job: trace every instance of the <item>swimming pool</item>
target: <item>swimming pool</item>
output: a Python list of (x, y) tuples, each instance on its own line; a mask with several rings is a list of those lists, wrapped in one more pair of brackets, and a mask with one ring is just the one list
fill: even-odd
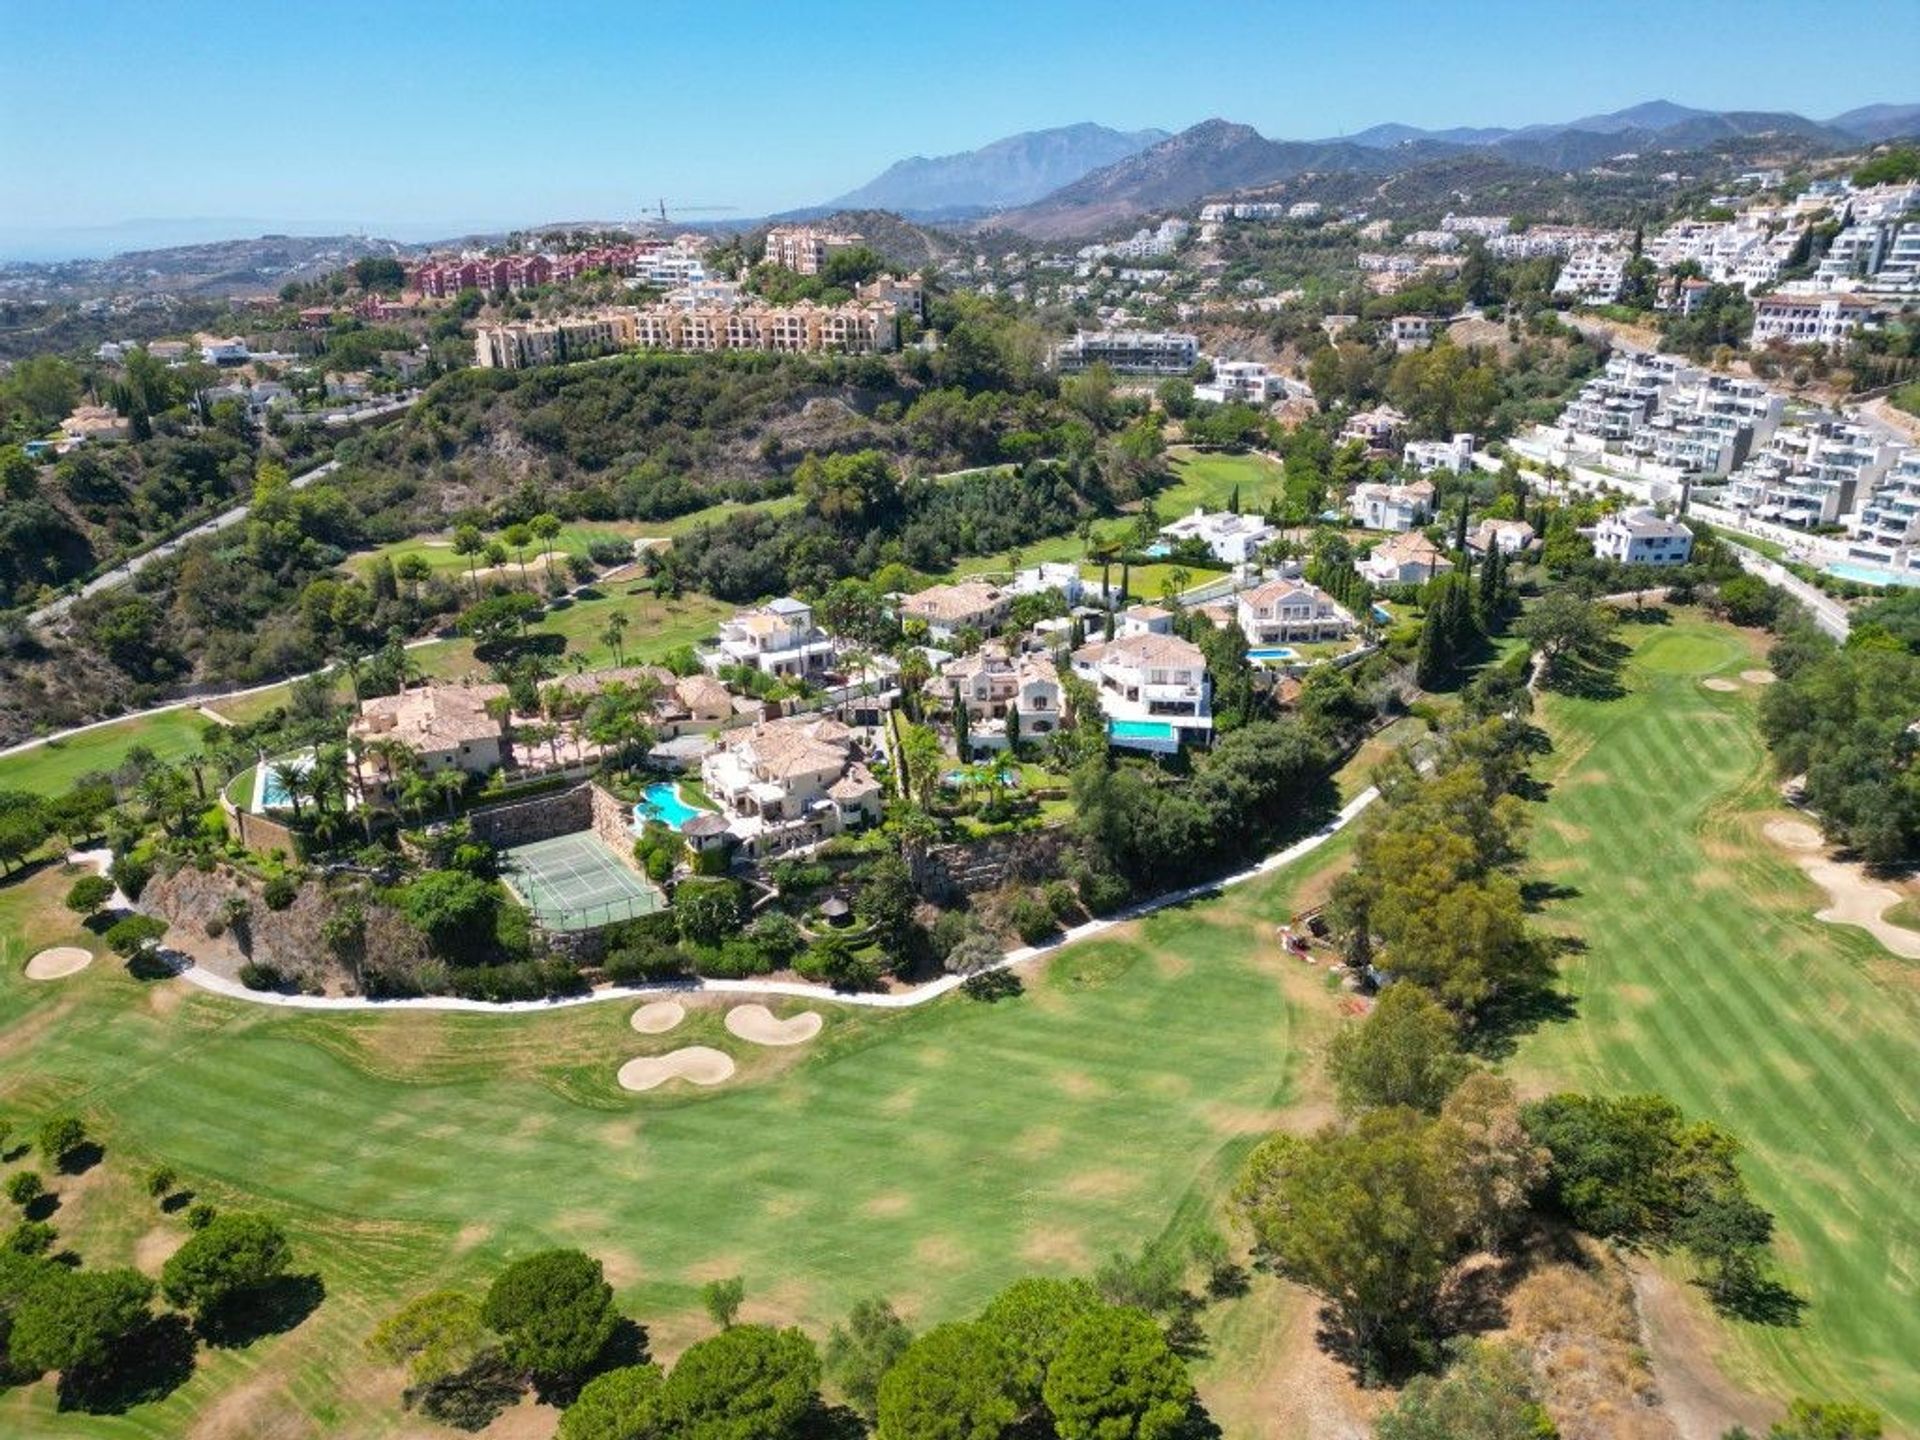
[(1388, 624), (1392, 622), (1392, 614), (1384, 605), (1374, 604), (1370, 607), (1372, 616), (1376, 623), (1383, 624)]
[(1825, 573), (1855, 583), (1879, 586), (1920, 586), (1920, 576), (1909, 572), (1902, 572), (1853, 561), (1835, 561), (1825, 566)]
[(1111, 737), (1123, 739), (1148, 739), (1169, 740), (1175, 737), (1174, 727), (1167, 722), (1116, 719), (1109, 722), (1109, 733)]
[(1246, 652), (1248, 660), (1254, 662), (1285, 662), (1296, 658), (1297, 652), (1289, 647), (1279, 646), (1251, 648)]
[(657, 782), (646, 787), (643, 800), (634, 806), (634, 828), (637, 832), (649, 821), (658, 821), (677, 831), (702, 811), (687, 804), (680, 794), (677, 785), (665, 782)]
[(270, 809), (285, 809), (291, 807), (292, 801), (283, 779), (284, 774), (304, 775), (314, 762), (313, 752), (309, 750), (268, 762), (260, 766), (256, 774), (254, 801), (252, 806), (253, 812), (263, 814)]

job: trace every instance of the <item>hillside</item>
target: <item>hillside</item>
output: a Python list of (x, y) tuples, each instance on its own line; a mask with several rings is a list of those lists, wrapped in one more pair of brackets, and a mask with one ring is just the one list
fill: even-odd
[(1266, 139), (1250, 126), (1213, 118), (1093, 173), (1031, 205), (997, 217), (1005, 227), (1038, 237), (1053, 238), (1093, 233), (1156, 210), (1183, 207), (1208, 195), (1285, 180), (1308, 171), (1344, 171), (1384, 173), (1441, 148), (1418, 145), (1388, 152), (1347, 142), (1289, 142)]
[(1093, 123), (1079, 124), (1013, 135), (969, 151), (934, 157), (916, 156), (896, 162), (872, 180), (828, 203), (831, 209), (888, 209), (908, 215), (998, 209), (1031, 203), (1097, 169), (1123, 159), (1169, 137), (1167, 131), (1150, 129), (1126, 133)]

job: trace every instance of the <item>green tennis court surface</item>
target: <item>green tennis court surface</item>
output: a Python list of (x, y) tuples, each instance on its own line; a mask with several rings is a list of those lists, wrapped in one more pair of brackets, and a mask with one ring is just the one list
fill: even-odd
[(649, 913), (664, 904), (661, 893), (624, 864), (590, 833), (580, 832), (506, 850), (505, 879), (544, 928), (555, 931), (587, 929)]

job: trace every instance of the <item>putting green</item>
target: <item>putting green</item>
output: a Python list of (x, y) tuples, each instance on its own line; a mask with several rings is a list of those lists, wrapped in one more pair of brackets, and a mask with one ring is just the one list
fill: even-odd
[(1776, 1212), (1787, 1278), (1809, 1303), (1797, 1327), (1730, 1323), (1726, 1364), (1739, 1380), (1761, 1391), (1855, 1399), (1873, 1404), (1910, 1432), (1920, 1419), (1920, 1205), (1920, 1113), (1912, 1102), (1920, 1002), (1913, 963), (1894, 959), (1864, 932), (1815, 920), (1828, 899), (1762, 831), (1780, 801), (1755, 724), (1757, 686), (1717, 695), (1700, 685), (1707, 672), (1753, 666), (1756, 647), (1733, 629), (1688, 618), (1667, 626), (1623, 627), (1635, 650), (1618, 701), (1548, 699), (1541, 714), (1558, 754), (1541, 767), (1554, 786), (1537, 820), (1533, 857), (1542, 876), (1575, 893), (1548, 906), (1551, 922), (1583, 937), (1588, 947), (1565, 968), (1578, 1021), (1545, 1027), (1523, 1047), (1518, 1065), (1533, 1082), (1617, 1091), (1652, 1089), (1728, 1127), (1748, 1145), (1744, 1168), (1762, 1201)]

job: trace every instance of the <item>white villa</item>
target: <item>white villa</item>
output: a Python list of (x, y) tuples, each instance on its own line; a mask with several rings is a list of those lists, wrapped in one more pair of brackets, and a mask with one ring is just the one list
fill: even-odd
[(803, 677), (821, 673), (830, 667), (834, 643), (815, 623), (811, 605), (788, 596), (751, 610), (742, 610), (721, 625), (718, 645), (700, 655), (703, 666), (712, 673), (731, 666), (749, 666), (776, 677)]
[(1519, 520), (1484, 519), (1467, 535), (1467, 545), (1470, 550), (1484, 554), (1496, 548), (1504, 555), (1510, 556), (1524, 552), (1531, 547), (1537, 535), (1530, 523)]
[(727, 816), (729, 832), (751, 853), (765, 856), (811, 846), (844, 830), (880, 818), (881, 787), (854, 751), (850, 729), (834, 719), (804, 714), (724, 733), (719, 746), (703, 759), (701, 769), (704, 788)]
[(1342, 639), (1356, 628), (1355, 618), (1321, 589), (1300, 579), (1277, 579), (1238, 594), (1234, 615), (1251, 645), (1265, 645), (1318, 642)]
[(1592, 542), (1594, 556), (1630, 565), (1673, 566), (1685, 564), (1690, 557), (1693, 533), (1683, 524), (1661, 518), (1650, 509), (1633, 508), (1602, 517), (1594, 529)]
[(1184, 741), (1209, 742), (1212, 730), (1211, 685), (1202, 651), (1195, 644), (1171, 634), (1142, 629), (1086, 645), (1071, 655), (1074, 674), (1094, 686), (1107, 719), (1110, 744), (1164, 753), (1176, 752)]
[(1009, 711), (1018, 708), (1020, 736), (1024, 738), (1052, 734), (1062, 722), (1064, 697), (1057, 669), (1050, 655), (1029, 653), (1011, 654), (1005, 645), (994, 641), (972, 654), (944, 664), (940, 673), (948, 695), (966, 706), (969, 718), (969, 740), (977, 748), (1003, 748), (1006, 743), (1006, 722)]
[(1403, 464), (1423, 475), (1436, 470), (1446, 470), (1456, 473), (1463, 473), (1471, 466), (1474, 447), (1474, 436), (1467, 432), (1456, 433), (1450, 441), (1409, 441), (1403, 452)]
[(1077, 565), (1070, 562), (1043, 562), (1016, 572), (1010, 588), (1015, 595), (1042, 594), (1051, 590), (1059, 590), (1070, 607), (1080, 605), (1086, 593), (1086, 584)]
[(1355, 568), (1370, 583), (1381, 586), (1419, 585), (1453, 569), (1452, 561), (1423, 534), (1413, 532), (1395, 536), (1377, 546), (1369, 555), (1355, 562)]
[(1435, 490), (1432, 483), (1423, 479), (1402, 485), (1366, 483), (1357, 486), (1350, 501), (1350, 512), (1356, 524), (1367, 529), (1404, 533), (1432, 519)]
[(965, 581), (955, 584), (934, 586), (907, 598), (899, 607), (902, 620), (919, 620), (925, 624), (930, 638), (937, 641), (951, 640), (962, 631), (972, 629), (984, 635), (997, 630), (1007, 619), (1011, 598), (1008, 592), (984, 582)]
[(1191, 514), (1162, 528), (1159, 535), (1170, 543), (1198, 539), (1216, 559), (1228, 564), (1239, 565), (1251, 562), (1267, 544), (1278, 538), (1279, 531), (1259, 516), (1221, 512), (1208, 512), (1198, 506)]

